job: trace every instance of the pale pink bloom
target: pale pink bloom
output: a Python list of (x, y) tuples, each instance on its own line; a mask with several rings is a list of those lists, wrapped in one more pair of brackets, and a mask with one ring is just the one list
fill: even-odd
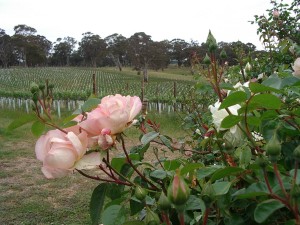
[(300, 78), (300, 57), (298, 57), (295, 61), (293, 65), (292, 64), (293, 71), (294, 69), (293, 75), (298, 78)]
[(141, 101), (139, 97), (123, 96), (117, 94), (113, 96), (107, 96), (103, 98), (97, 108), (93, 110), (89, 113), (87, 113), (87, 119), (79, 123), (79, 126), (87, 132), (89, 136), (99, 136), (103, 129), (109, 129), (111, 135), (114, 135), (123, 132), (131, 123), (135, 117), (140, 111), (142, 107)]
[(274, 10), (273, 12), (273, 16), (274, 18), (278, 18), (280, 14), (278, 10)]
[(115, 137), (115, 135), (111, 136), (111, 131), (109, 129), (105, 128), (103, 129), (102, 129), (101, 133), (98, 137), (98, 145), (99, 145), (101, 149), (106, 150), (111, 147), (114, 143)]
[[(37, 159), (43, 162), (42, 173), (48, 178), (57, 178), (62, 177), (66, 175), (76, 168), (78, 169), (82, 169), (88, 166), (100, 164), (100, 158), (96, 164), (95, 159), (92, 163), (86, 162), (79, 167), (74, 166), (76, 163), (85, 158), (85, 154), (87, 150), (87, 146), (88, 140), (86, 132), (84, 132), (77, 134), (71, 131), (67, 133), (67, 134), (59, 130), (51, 130), (40, 137), (36, 143), (35, 150), (36, 155)], [(76, 126), (72, 127), (75, 128)]]

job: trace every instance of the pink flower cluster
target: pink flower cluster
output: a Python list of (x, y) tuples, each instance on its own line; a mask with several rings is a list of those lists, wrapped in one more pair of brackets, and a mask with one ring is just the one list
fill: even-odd
[(87, 112), (87, 116), (79, 115), (74, 120), (79, 123), (75, 126), (64, 129), (65, 132), (57, 129), (56, 130), (52, 130), (41, 136), (36, 143), (35, 150), (37, 159), (43, 162), (42, 173), (48, 178), (55, 178), (62, 177), (73, 171), (75, 169), (89, 169), (99, 165), (100, 163), (100, 156), (98, 152), (89, 152), (89, 149), (96, 146), (100, 147), (100, 149), (105, 150), (114, 145), (116, 134), (123, 132), (132, 122), (141, 109), (142, 105), (140, 98), (135, 96), (122, 96), (117, 94), (113, 96), (107, 96), (103, 98), (98, 106), (90, 112)]

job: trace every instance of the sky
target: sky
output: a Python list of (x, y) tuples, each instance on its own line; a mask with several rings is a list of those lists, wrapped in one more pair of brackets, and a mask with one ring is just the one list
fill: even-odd
[(251, 25), (249, 21), (254, 20), (254, 15), (259, 15), (266, 14), (266, 9), (271, 8), (270, 0), (146, 0), (38, 0), (0, 0), (0, 28), (4, 29), (8, 35), (14, 35), (14, 26), (21, 24), (25, 24), (36, 29), (38, 34), (44, 36), (50, 41), (55, 42), (57, 38), (72, 37), (80, 41), (84, 32), (91, 32), (98, 35), (103, 38), (115, 33), (121, 34), (127, 38), (137, 32), (144, 32), (152, 37), (153, 41), (171, 40), (175, 38), (183, 39), (188, 42), (192, 40), (197, 41), (201, 43), (206, 41), (207, 35), (210, 29), (218, 42), (221, 41), (225, 42), (242, 41), (244, 44), (249, 42), (255, 45), (259, 49), (264, 49), (256, 33), (257, 25)]

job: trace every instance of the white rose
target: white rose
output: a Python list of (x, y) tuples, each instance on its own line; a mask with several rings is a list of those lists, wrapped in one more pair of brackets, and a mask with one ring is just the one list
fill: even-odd
[(298, 57), (295, 61), (293, 65), (292, 66), (292, 67), (294, 71), (293, 75), (298, 78), (300, 78), (300, 57)]

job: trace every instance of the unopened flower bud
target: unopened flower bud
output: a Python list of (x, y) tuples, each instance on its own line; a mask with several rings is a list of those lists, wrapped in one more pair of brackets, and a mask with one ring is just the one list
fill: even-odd
[(147, 190), (139, 186), (138, 185), (135, 189), (135, 197), (139, 200), (141, 201), (145, 199), (146, 195), (148, 194)]
[(30, 86), (30, 90), (32, 94), (36, 93), (37, 91), (38, 93), (39, 87), (36, 83), (32, 82)]
[(294, 157), (298, 160), (300, 160), (300, 145), (299, 145), (294, 149), (293, 153)]
[(34, 103), (37, 103), (38, 99), (38, 93), (36, 92), (34, 93), (33, 94), (32, 99)]
[(266, 152), (272, 162), (276, 162), (278, 158), (281, 153), (281, 144), (278, 139), (276, 133), (274, 133), (274, 134), (270, 140), (268, 142), (265, 147)]
[(190, 195), (190, 190), (188, 186), (182, 177), (180, 176), (179, 171), (177, 171), (174, 177), (172, 182), (170, 183), (167, 194), (170, 201), (172, 203), (176, 206), (180, 206), (184, 205), (187, 201)]
[(42, 92), (45, 88), (45, 85), (44, 84), (41, 84), (40, 83), (39, 88)]
[(147, 213), (145, 219), (145, 221), (144, 221), (146, 225), (156, 225), (160, 224), (160, 220), (158, 215), (149, 208), (147, 206)]
[(248, 61), (245, 67), (245, 71), (247, 72), (250, 72), (252, 68), (252, 67)]
[(212, 34), (210, 30), (209, 29), (209, 33), (206, 41), (207, 46), (208, 44), (209, 52), (212, 52), (216, 50), (217, 48), (217, 44), (216, 40)]
[(211, 60), (209, 56), (208, 55), (207, 53), (203, 60), (203, 63), (207, 65), (210, 65), (211, 64)]
[(223, 48), (220, 54), (221, 59), (226, 59), (227, 57), (227, 56), (226, 52)]
[(159, 209), (163, 210), (167, 210), (171, 208), (171, 204), (169, 200), (165, 194), (164, 193), (163, 191), (160, 196), (158, 201), (158, 205)]

